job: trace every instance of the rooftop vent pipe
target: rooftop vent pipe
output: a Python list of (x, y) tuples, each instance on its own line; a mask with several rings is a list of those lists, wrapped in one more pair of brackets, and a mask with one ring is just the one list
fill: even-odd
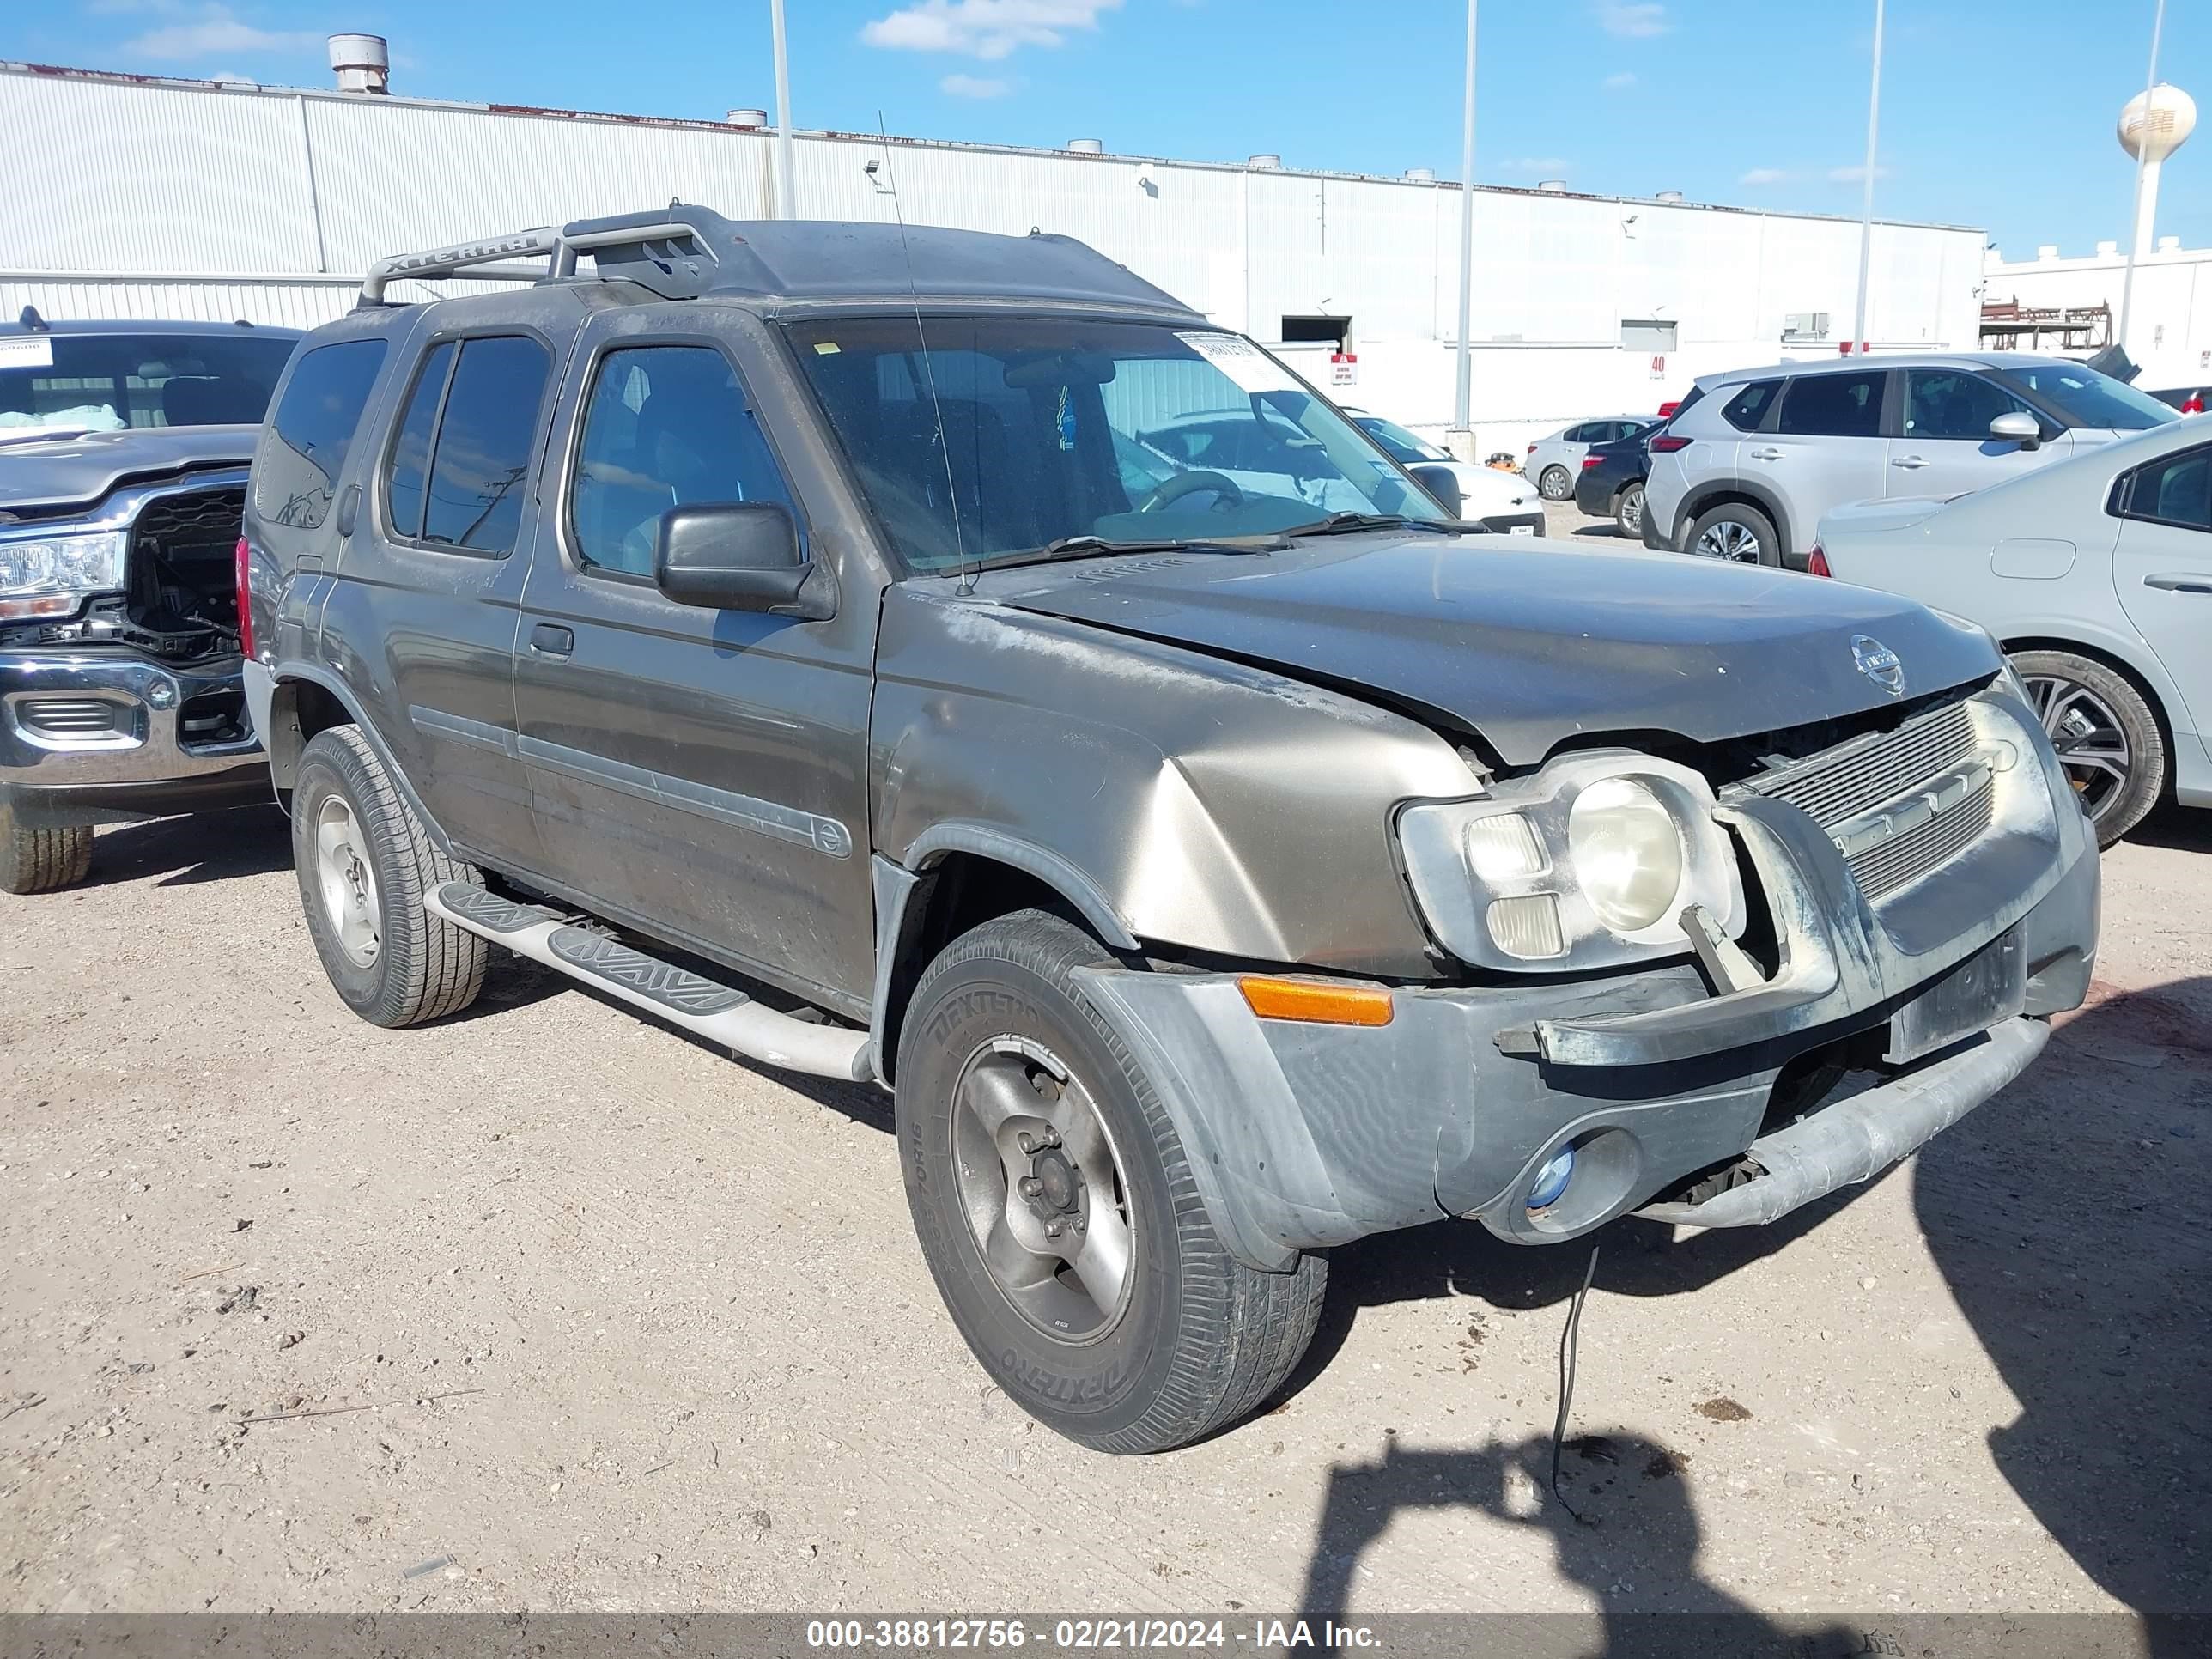
[(1537, 186), (1540, 191), (1553, 193), (1565, 193), (1567, 190), (1567, 182), (1561, 179), (1548, 179), (1540, 181)]
[(1273, 153), (1261, 153), (1249, 155), (1247, 167), (1257, 170), (1279, 170), (1282, 165), (1280, 155)]
[(1104, 146), (1101, 139), (1086, 137), (1073, 139), (1067, 144), (1068, 150), (1074, 153), (1091, 155), (1103, 154)]
[(726, 121), (730, 126), (746, 131), (761, 131), (768, 126), (768, 112), (763, 108), (733, 108), (726, 112)]
[(339, 91), (384, 95), (389, 92), (389, 55), (386, 39), (374, 34), (343, 33), (327, 37), (329, 64), (335, 72)]
[(1406, 181), (1419, 183), (1433, 183), (1436, 177), (1433, 168), (1426, 167), (1414, 167), (1407, 169), (1403, 176)]
[(1662, 204), (1680, 204), (1685, 200), (1684, 192), (1675, 190), (1668, 190), (1656, 193), (1655, 199)]

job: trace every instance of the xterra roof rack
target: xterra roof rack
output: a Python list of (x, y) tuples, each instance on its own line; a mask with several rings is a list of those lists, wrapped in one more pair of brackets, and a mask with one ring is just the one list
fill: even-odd
[(733, 222), (708, 209), (673, 202), (665, 209), (580, 221), (379, 259), (362, 283), (361, 306), (385, 306), (386, 287), (395, 280), (455, 276), (542, 283), (578, 280), (580, 257), (591, 256), (591, 281), (633, 283), (659, 298), (681, 301), (712, 295), (773, 300), (909, 300), (955, 297), (1105, 304), (1200, 321), (1190, 308), (1077, 240), (1032, 230), (1026, 237), (894, 223), (815, 222)]

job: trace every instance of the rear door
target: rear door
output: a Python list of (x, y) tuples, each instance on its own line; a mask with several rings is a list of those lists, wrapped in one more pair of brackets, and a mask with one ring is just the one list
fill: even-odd
[(2122, 524), (2113, 557), (2113, 578), (2119, 603), (2133, 625), (2149, 644), (2181, 692), (2192, 728), (2203, 735), (2212, 715), (2212, 441), (2141, 465), (2118, 485)]
[(537, 528), (516, 657), (516, 713), (550, 878), (579, 899), (651, 933), (837, 1006), (864, 1006), (872, 958), (872, 899), (866, 853), (868, 724), (877, 590), (842, 592), (837, 616), (823, 622), (675, 604), (656, 588), (651, 574), (659, 515), (680, 503), (773, 501), (792, 507), (811, 556), (832, 556), (813, 538), (789, 462), (776, 452), (749, 386), (775, 372), (763, 325), (731, 308), (697, 304), (623, 307), (586, 324), (559, 420), (560, 481)]
[(1767, 429), (1746, 437), (1739, 446), (1739, 471), (1741, 477), (1765, 486), (1784, 505), (1790, 552), (1809, 552), (1820, 515), (1837, 505), (1882, 497), (1886, 492), (1887, 447), (1882, 416), (1893, 373), (1870, 368), (1796, 374), (1783, 387), (1778, 415)]
[[(1962, 368), (1917, 368), (1903, 370), (1904, 391), (1897, 435), (1888, 440), (1887, 494), (1892, 497), (1950, 497), (1975, 490), (2066, 457), (2074, 449), (2070, 435), (1987, 376)], [(2045, 440), (2033, 449), (2020, 441), (1992, 438), (1989, 426), (1999, 416), (2014, 412), (2027, 413), (2044, 428)]]

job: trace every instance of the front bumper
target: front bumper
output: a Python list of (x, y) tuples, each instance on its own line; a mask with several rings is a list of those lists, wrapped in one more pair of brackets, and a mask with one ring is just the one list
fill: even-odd
[(266, 768), (246, 719), (236, 659), (173, 669), (129, 650), (0, 651), (0, 795), (24, 822), (39, 825), (96, 823), (252, 803), (268, 797)]
[[(1154, 1080), (1224, 1241), (1249, 1265), (1281, 1269), (1299, 1252), (1451, 1216), (1474, 1218), (1515, 1243), (1557, 1243), (1639, 1209), (1750, 1153), (1761, 1173), (1702, 1206), (1676, 1202), (1654, 1212), (1695, 1226), (1763, 1222), (1885, 1167), (2011, 1080), (2041, 1047), (2046, 1016), (2081, 1004), (2094, 963), (2100, 890), (2096, 850), (2054, 761), (2045, 752), (2023, 774), (1992, 834), (1898, 901), (1877, 907), (1861, 898), (1840, 854), (1808, 817), (1774, 801), (1727, 805), (1786, 945), (1786, 965), (1767, 982), (1717, 993), (1693, 962), (1605, 979), (1395, 990), (1390, 1024), (1360, 1028), (1261, 1019), (1251, 1013), (1233, 975), (1085, 970), (1085, 992)], [(1779, 1137), (1760, 1133), (1792, 1062), (1848, 1053), (1873, 1086), (1850, 1098), (1832, 1096)], [(1577, 1157), (1567, 1192), (1539, 1211), (1527, 1202), (1539, 1170), (1568, 1147)]]
[(1544, 536), (1547, 532), (1547, 520), (1540, 508), (1523, 513), (1492, 515), (1477, 521), (1483, 531), (1495, 533)]

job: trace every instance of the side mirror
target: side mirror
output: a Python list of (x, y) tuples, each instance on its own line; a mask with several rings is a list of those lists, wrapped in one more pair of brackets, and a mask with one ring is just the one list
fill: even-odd
[(2025, 449), (2033, 450), (2039, 447), (2043, 441), (2042, 427), (2034, 416), (2024, 410), (2014, 410), (1997, 416), (1991, 421), (1989, 430), (1991, 437), (1998, 441), (2020, 442)]
[(1407, 469), (1414, 480), (1454, 519), (1461, 517), (1463, 503), (1457, 475), (1452, 466), (1443, 464), (1413, 464)]
[(711, 609), (784, 613), (818, 621), (834, 614), (834, 596), (826, 592), (827, 574), (801, 558), (796, 525), (789, 510), (777, 502), (690, 503), (667, 510), (658, 520), (653, 574), (656, 586), (665, 597), (679, 604)]

